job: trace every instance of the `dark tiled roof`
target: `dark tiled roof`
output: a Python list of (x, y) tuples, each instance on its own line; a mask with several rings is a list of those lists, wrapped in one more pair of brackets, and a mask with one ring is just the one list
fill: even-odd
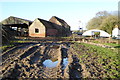
[(56, 24), (42, 19), (38, 18), (37, 19), (44, 25), (45, 25), (46, 28), (50, 28), (59, 29), (63, 27), (61, 26)]
[(49, 21), (52, 21), (52, 22), (57, 24), (56, 22), (53, 22), (54, 20), (52, 21), (52, 19), (55, 19), (61, 23), (62, 26), (66, 27), (66, 28), (70, 28), (70, 26), (63, 19), (61, 19), (55, 16), (52, 16), (52, 18)]

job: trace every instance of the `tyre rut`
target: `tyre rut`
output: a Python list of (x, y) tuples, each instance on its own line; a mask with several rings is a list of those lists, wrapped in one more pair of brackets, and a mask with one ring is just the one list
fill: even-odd
[[(41, 43), (43, 44), (37, 43), (39, 44), (28, 44), (30, 45), (24, 48), (21, 48), (20, 51), (18, 50), (19, 53), (15, 53), (14, 51), (14, 55), (10, 58), (7, 59), (6, 62), (3, 63), (4, 65), (2, 70), (3, 74), (3, 78), (5, 78), (11, 76), (13, 79), (16, 75), (17, 78), (54, 78), (58, 79), (71, 78), (81, 78), (81, 75), (79, 69), (81, 69), (80, 66), (79, 62), (78, 64), (78, 59), (70, 50), (70, 44), (69, 46), (65, 45), (67, 44), (67, 42), (64, 46), (63, 43), (59, 44), (55, 43), (48, 43), (48, 46), (46, 42), (46, 44)], [(56, 67), (48, 67), (43, 64), (44, 61), (49, 59), (54, 62), (57, 61), (58, 61)], [(67, 64), (65, 65), (64, 59), (67, 59)], [(74, 67), (79, 66), (76, 68)], [(75, 72), (74, 74), (72, 73)], [(12, 59), (13, 57), (13, 61)], [(17, 74), (14, 74), (15, 73)]]

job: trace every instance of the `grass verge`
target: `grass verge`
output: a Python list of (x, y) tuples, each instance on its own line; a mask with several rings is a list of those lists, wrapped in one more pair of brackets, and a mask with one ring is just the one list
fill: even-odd
[(82, 63), (86, 65), (87, 71), (91, 73), (91, 76), (88, 77), (92, 78), (120, 78), (120, 73), (119, 75), (120, 71), (119, 60), (119, 55), (118, 51), (115, 51), (110, 49), (97, 46), (89, 44), (83, 43), (74, 43), (72, 46), (73, 49), (75, 54), (79, 57), (80, 61), (80, 63)]

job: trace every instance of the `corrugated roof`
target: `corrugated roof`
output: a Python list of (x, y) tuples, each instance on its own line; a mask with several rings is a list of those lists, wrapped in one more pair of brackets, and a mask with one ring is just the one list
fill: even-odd
[(12, 16), (11, 16), (6, 19), (0, 22), (3, 24), (17, 24), (28, 23), (26, 24), (31, 23), (34, 21), (29, 20), (16, 17)]
[(21, 18), (12, 16), (9, 17), (13, 17), (19, 19), (30, 22), (34, 22), (33, 21)]

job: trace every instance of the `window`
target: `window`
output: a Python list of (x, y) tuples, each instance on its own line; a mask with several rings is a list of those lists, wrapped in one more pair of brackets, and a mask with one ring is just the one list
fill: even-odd
[(39, 33), (39, 29), (35, 28), (35, 33)]

